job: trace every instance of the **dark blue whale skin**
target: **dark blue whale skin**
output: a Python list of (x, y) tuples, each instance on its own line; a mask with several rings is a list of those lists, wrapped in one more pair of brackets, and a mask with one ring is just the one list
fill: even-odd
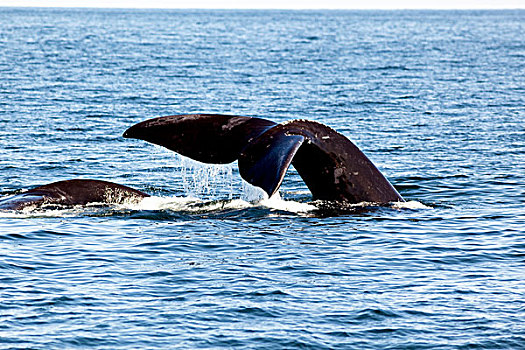
[(273, 195), (278, 189), (290, 164), (294, 166), (311, 192), (314, 200), (338, 201), (351, 203), (370, 202), (380, 204), (405, 201), (402, 197), (370, 160), (348, 138), (322, 123), (305, 120), (294, 120), (278, 124), (265, 119), (239, 116), (204, 114), (191, 114), (161, 117), (147, 120), (137, 124), (125, 131), (124, 137), (144, 140), (162, 146), (200, 162), (222, 164), (238, 160), (240, 175), (248, 182), (263, 189), (269, 196)]
[(70, 207), (80, 205), (85, 205), (91, 203), (114, 204), (120, 204), (128, 202), (137, 202), (150, 195), (129, 187), (110, 182), (98, 180), (80, 179), (76, 179), (57, 182), (34, 188), (25, 192), (0, 200), (0, 210), (21, 210), (28, 207), (40, 208), (48, 206), (54, 207), (58, 206), (63, 207)]

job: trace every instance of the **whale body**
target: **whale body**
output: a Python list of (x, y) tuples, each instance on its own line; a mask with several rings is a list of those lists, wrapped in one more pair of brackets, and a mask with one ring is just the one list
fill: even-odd
[(25, 192), (0, 200), (0, 210), (21, 210), (28, 207), (34, 208), (51, 207), (70, 207), (78, 205), (85, 205), (90, 203), (111, 204), (119, 204), (137, 202), (150, 195), (129, 187), (106, 181), (99, 180), (77, 179), (56, 182), (42, 186), (37, 187)]
[[(311, 192), (314, 200), (332, 201), (350, 203), (369, 202), (379, 204), (405, 201), (398, 192), (359, 148), (343, 135), (321, 123), (305, 120), (293, 120), (279, 124), (266, 119), (241, 116), (206, 114), (188, 114), (153, 118), (134, 125), (124, 132), (123, 137), (143, 140), (165, 147), (182, 155), (204, 163), (221, 164), (231, 163), (237, 160), (241, 177), (249, 183), (263, 189), (270, 197), (277, 192), (290, 165), (293, 165)], [(128, 202), (137, 202), (150, 195), (129, 187), (106, 181), (77, 179), (52, 183), (0, 200), (0, 210), (20, 210), (27, 207), (74, 206), (92, 203), (117, 204)]]

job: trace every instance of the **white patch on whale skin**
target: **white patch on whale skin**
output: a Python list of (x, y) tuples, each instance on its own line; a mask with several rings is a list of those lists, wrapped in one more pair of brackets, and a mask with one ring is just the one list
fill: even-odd
[(221, 127), (223, 131), (228, 130), (230, 130), (237, 126), (242, 124), (246, 122), (246, 120), (245, 118), (233, 117), (229, 119), (228, 119), (227, 123), (223, 125)]
[(345, 172), (343, 168), (335, 168), (334, 171), (334, 182), (335, 184), (339, 184), (340, 183), (340, 179), (339, 178), (344, 175), (344, 171)]

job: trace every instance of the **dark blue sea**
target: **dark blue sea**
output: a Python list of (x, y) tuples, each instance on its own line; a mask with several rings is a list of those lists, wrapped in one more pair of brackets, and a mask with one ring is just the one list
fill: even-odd
[[(89, 206), (64, 209), (5, 212), (0, 213), (0, 349), (525, 349), (525, 11), (199, 11), (0, 8), (0, 198), (6, 197), (46, 183), (76, 178), (109, 180), (153, 194), (139, 204), (108, 207)], [(382, 207), (356, 206), (355, 210), (318, 210), (296, 170), (290, 168), (277, 198), (266, 199), (240, 179), (237, 165), (203, 165), (143, 141), (121, 137), (129, 126), (152, 117), (188, 113), (217, 113), (260, 117), (280, 122), (300, 117), (324, 123), (344, 134), (360, 147), (407, 200), (407, 204)]]

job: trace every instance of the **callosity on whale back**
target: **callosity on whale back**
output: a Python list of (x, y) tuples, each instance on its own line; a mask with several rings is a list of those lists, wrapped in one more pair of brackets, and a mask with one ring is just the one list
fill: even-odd
[(22, 193), (0, 200), (0, 210), (21, 210), (27, 207), (42, 207), (48, 205), (55, 206), (67, 207), (92, 203), (118, 204), (136, 202), (150, 195), (129, 187), (106, 181), (82, 179), (76, 179), (56, 182), (34, 188), (26, 192)]
[(246, 181), (265, 190), (269, 196), (273, 195), (278, 189), (289, 166), (293, 164), (315, 199), (355, 203), (364, 202), (386, 203), (404, 200), (390, 183), (364, 154), (349, 139), (327, 126), (316, 122), (304, 120), (294, 120), (279, 124), (264, 119), (238, 116), (199, 114), (162, 117), (146, 120), (131, 127), (124, 133), (124, 137), (142, 139), (162, 146), (196, 160), (207, 163), (229, 163), (239, 159), (239, 172)]

